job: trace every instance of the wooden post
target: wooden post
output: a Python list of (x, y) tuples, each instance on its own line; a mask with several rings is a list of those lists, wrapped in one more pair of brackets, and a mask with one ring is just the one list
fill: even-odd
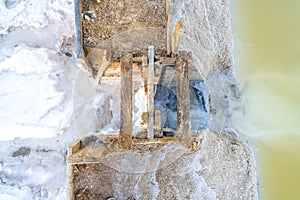
[(74, 196), (75, 191), (74, 176), (73, 168), (73, 164), (69, 163), (67, 163), (67, 173), (66, 190), (66, 200), (74, 200), (75, 198), (75, 194)]
[(174, 33), (172, 39), (172, 56), (175, 56), (178, 52), (182, 36), (183, 32), (182, 24), (179, 20), (178, 22), (176, 22)]
[(77, 58), (81, 58), (82, 59), (84, 55), (83, 54), (82, 43), (83, 45), (82, 29), (81, 18), (82, 14), (81, 5), (81, 1), (79, 0), (74, 0), (75, 18), (76, 36), (76, 42)]
[(154, 108), (154, 48), (153, 46), (149, 46), (148, 59), (149, 59), (148, 72), (148, 137), (149, 139), (153, 139), (154, 137), (154, 111), (155, 113)]
[[(147, 96), (148, 92), (148, 85), (147, 87), (148, 81), (148, 56), (144, 56), (146, 55), (142, 56), (142, 64), (143, 72), (142, 76), (143, 74), (144, 84), (144, 90)], [(146, 106), (147, 108), (147, 105)]]
[(182, 145), (188, 148), (189, 148), (191, 144), (190, 121), (190, 110), (189, 87), (189, 80), (188, 73), (189, 63), (191, 55), (190, 53), (182, 52), (180, 52), (180, 54), (176, 59), (175, 63), (176, 71), (176, 85), (177, 107), (177, 138)]
[(131, 150), (132, 148), (132, 61), (133, 57), (132, 54), (128, 54), (121, 58), (121, 64), (120, 62), (121, 70), (121, 102), (120, 123), (120, 131), (118, 140), (119, 146), (122, 149), (127, 150)]
[(161, 117), (160, 110), (155, 110), (155, 118), (154, 122), (155, 136), (159, 138), (163, 137), (163, 134), (161, 130), (162, 130), (161, 125)]

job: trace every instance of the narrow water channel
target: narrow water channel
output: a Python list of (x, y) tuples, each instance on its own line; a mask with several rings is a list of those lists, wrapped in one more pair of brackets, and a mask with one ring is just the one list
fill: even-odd
[(299, 200), (300, 198), (300, 120), (300, 1), (296, 0), (232, 0), (234, 37), (235, 65), (239, 81), (244, 85), (244, 95), (241, 101), (245, 105), (245, 109), (236, 115), (236, 119), (234, 123), (235, 128), (249, 139), (253, 145), (258, 157), (258, 166), (260, 185), (261, 199), (266, 200)]

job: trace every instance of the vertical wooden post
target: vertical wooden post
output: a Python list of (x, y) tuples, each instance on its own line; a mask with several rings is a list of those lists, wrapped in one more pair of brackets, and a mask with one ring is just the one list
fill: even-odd
[(73, 200), (75, 199), (74, 195), (75, 191), (74, 178), (73, 168), (73, 164), (69, 163), (67, 163), (67, 174), (66, 191), (66, 200)]
[(81, 18), (82, 14), (81, 5), (81, 1), (79, 0), (74, 0), (75, 17), (76, 37), (76, 42), (77, 58), (81, 58), (82, 59), (84, 57), (83, 52), (82, 46), (83, 44), (82, 29)]
[(120, 123), (120, 131), (118, 140), (119, 146), (122, 149), (127, 150), (131, 150), (132, 148), (132, 61), (133, 57), (132, 54), (128, 54), (121, 58), (121, 64), (120, 62), (121, 68), (121, 102)]
[[(143, 72), (144, 86), (144, 90), (147, 96), (148, 92), (148, 56), (143, 55), (142, 58), (142, 64)], [(146, 106), (147, 108), (147, 105)]]
[(174, 33), (172, 39), (172, 56), (175, 56), (178, 52), (182, 36), (183, 28), (182, 29), (182, 24), (179, 20), (178, 22), (176, 22)]
[(190, 110), (189, 87), (189, 80), (188, 73), (189, 63), (191, 55), (190, 53), (188, 54), (185, 52), (180, 52), (180, 55), (176, 57), (175, 65), (176, 69), (176, 85), (177, 107), (177, 138), (182, 145), (188, 148), (189, 148), (191, 144), (190, 119)]
[(149, 139), (153, 139), (154, 137), (154, 117), (155, 113), (154, 108), (154, 48), (153, 46), (149, 46), (148, 57), (149, 61), (148, 70), (148, 137)]

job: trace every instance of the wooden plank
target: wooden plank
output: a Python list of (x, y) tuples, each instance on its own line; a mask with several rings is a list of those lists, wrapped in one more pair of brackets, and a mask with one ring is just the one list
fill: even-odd
[(76, 44), (77, 58), (83, 58), (83, 50), (82, 43), (83, 45), (82, 30), (81, 17), (82, 13), (81, 8), (81, 1), (79, 0), (74, 0), (75, 18), (76, 36)]
[(161, 117), (160, 110), (155, 110), (155, 120), (154, 127), (155, 131), (161, 131)]
[(67, 152), (68, 155), (66, 156), (70, 156), (74, 154), (80, 150), (82, 145), (81, 144), (81, 140), (77, 140), (74, 144), (68, 147), (68, 151)]
[[(147, 85), (148, 81), (148, 56), (142, 56), (142, 64), (143, 72), (142, 76), (143, 74), (144, 84), (144, 89), (147, 96), (148, 93), (148, 89)], [(146, 106), (147, 108), (147, 105)]]
[(148, 112), (143, 112), (141, 116), (141, 122), (142, 128), (146, 130), (148, 126)]
[(176, 24), (174, 32), (172, 39), (172, 56), (175, 56), (178, 52), (180, 44), (183, 31), (182, 27), (182, 23), (179, 21), (177, 22), (176, 23)]
[(175, 62), (176, 58), (174, 57), (161, 57), (161, 58), (159, 62), (164, 66), (175, 66)]
[[(158, 61), (155, 62), (155, 65), (172, 66), (175, 66), (175, 62), (176, 58), (174, 57), (160, 57)], [(147, 64), (147, 58), (148, 60), (147, 56), (143, 56), (141, 57), (135, 57), (133, 58), (133, 62), (140, 63), (142, 63), (143, 68), (144, 67), (148, 67)]]
[(160, 138), (148, 139), (144, 139), (134, 138), (133, 140), (134, 144), (156, 144), (161, 143), (163, 144), (172, 142), (176, 142), (176, 138), (168, 137), (164, 137), (166, 138)]
[(149, 59), (148, 70), (148, 137), (149, 139), (153, 139), (154, 137), (154, 94), (155, 96), (154, 91), (154, 48), (153, 46), (149, 46), (148, 59)]
[(161, 126), (161, 117), (160, 110), (155, 110), (155, 121), (154, 125), (155, 133), (155, 137), (162, 138), (163, 136), (163, 134)]
[(73, 200), (75, 199), (74, 194), (75, 186), (74, 179), (73, 164), (69, 163), (67, 165), (67, 174), (66, 191), (66, 199), (69, 200)]
[[(162, 137), (161, 126), (161, 117), (160, 110), (155, 110), (154, 128), (155, 137)], [(147, 129), (148, 125), (148, 112), (143, 112), (141, 117), (142, 123), (142, 127), (143, 129)]]
[(132, 63), (133, 65), (132, 59), (133, 57), (130, 53), (121, 58), (121, 64), (120, 62), (121, 68), (121, 102), (120, 123), (120, 131), (118, 139), (118, 143), (120, 148), (124, 150), (131, 150), (132, 148)]
[(176, 64), (175, 62), (176, 70), (176, 85), (177, 107), (177, 134), (176, 136), (181, 144), (186, 147), (189, 148), (191, 142), (190, 121), (190, 110), (189, 87), (189, 81), (188, 72), (189, 64), (189, 60), (191, 60), (191, 53), (181, 52), (179, 56), (176, 57)]

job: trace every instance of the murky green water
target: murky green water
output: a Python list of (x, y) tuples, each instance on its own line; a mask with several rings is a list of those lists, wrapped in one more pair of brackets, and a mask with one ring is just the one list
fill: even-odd
[(300, 0), (233, 0), (232, 4), (234, 13), (235, 57), (235, 64), (238, 70), (238, 77), (242, 83), (246, 85), (244, 92), (245, 96), (242, 100), (245, 105), (245, 115), (236, 115), (235, 127), (249, 139), (255, 146), (258, 156), (258, 163), (260, 183), (260, 187), (263, 200), (300, 200), (300, 194), (300, 84)]

